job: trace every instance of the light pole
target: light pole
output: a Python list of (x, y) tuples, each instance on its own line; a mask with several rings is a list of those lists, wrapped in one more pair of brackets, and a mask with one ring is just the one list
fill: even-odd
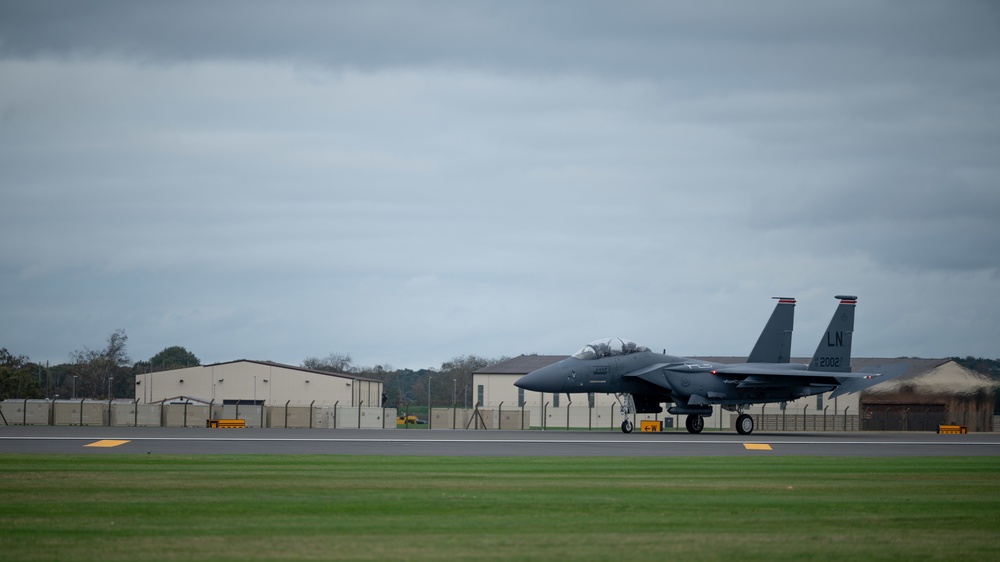
[(454, 409), (457, 405), (457, 378), (453, 378), (453, 407)]
[(430, 420), (431, 414), (431, 388), (432, 376), (428, 375), (428, 410), (427, 417), (428, 415), (428, 420)]
[(109, 402), (112, 398), (112, 385), (113, 377), (109, 377)]
[(77, 382), (78, 376), (79, 375), (73, 375), (73, 389), (72, 396), (73, 400), (75, 400), (76, 380)]

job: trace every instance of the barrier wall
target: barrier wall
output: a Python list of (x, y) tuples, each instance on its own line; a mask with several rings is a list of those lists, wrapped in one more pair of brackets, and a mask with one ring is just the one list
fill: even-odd
[[(139, 404), (129, 401), (93, 401), (3, 400), (0, 404), (0, 412), (6, 425), (66, 425), (140, 427), (206, 427), (208, 419), (244, 419), (247, 427), (357, 429), (396, 428), (397, 409), (320, 406), (267, 406), (247, 405), (233, 406), (194, 404)], [(522, 409), (467, 409), (435, 408), (431, 410), (429, 428), (435, 430), (449, 429), (508, 430), (524, 429), (619, 430), (622, 419), (618, 407), (591, 408), (578, 406), (556, 408), (535, 406)], [(759, 414), (748, 412), (755, 418), (755, 431), (861, 431), (861, 420), (857, 414)], [(706, 429), (735, 430), (736, 414), (716, 408), (715, 415), (705, 418)], [(664, 421), (664, 429), (673, 428), (683, 430), (685, 416), (655, 415), (633, 415), (636, 429), (642, 420)], [(994, 431), (1000, 431), (1000, 416), (993, 416)], [(429, 426), (411, 426), (424, 429)]]
[(503, 410), (499, 412), (499, 429), (504, 430), (515, 430), (530, 429), (530, 412), (518, 410)]
[(5, 400), (0, 407), (4, 418), (9, 425), (50, 425), (50, 402), (38, 400)]
[(112, 410), (111, 425), (121, 427), (160, 427), (161, 423), (162, 407), (157, 404), (124, 404), (116, 403), (112, 405)]
[[(378, 408), (341, 407), (336, 409), (332, 408), (321, 408), (324, 415), (320, 417), (324, 427), (335, 429), (383, 429), (387, 427), (384, 419), (389, 417), (388, 413), (392, 412), (392, 423), (391, 427), (395, 428), (395, 410)], [(383, 416), (385, 411), (385, 418)]]
[(270, 407), (269, 419), (271, 420), (269, 427), (294, 428), (311, 428), (310, 419), (311, 408), (298, 406), (289, 406), (276, 406)]

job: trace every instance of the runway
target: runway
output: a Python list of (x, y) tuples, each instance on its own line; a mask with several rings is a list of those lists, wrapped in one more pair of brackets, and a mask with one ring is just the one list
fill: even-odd
[(237, 454), (322, 454), (458, 456), (596, 456), (619, 457), (651, 456), (786, 456), (877, 457), (938, 456), (1000, 456), (1000, 434), (941, 435), (928, 433), (851, 432), (847, 433), (755, 433), (749, 437), (733, 433), (707, 433), (696, 435), (678, 432), (621, 434), (617, 432), (409, 430), (244, 429), (0, 426), (0, 453), (67, 454), (162, 454), (166, 455)]

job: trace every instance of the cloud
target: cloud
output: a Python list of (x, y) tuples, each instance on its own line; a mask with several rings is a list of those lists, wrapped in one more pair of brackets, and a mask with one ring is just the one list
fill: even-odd
[(1, 306), (10, 312), (0, 324), (0, 343), (19, 354), (56, 360), (123, 327), (138, 358), (181, 343), (206, 360), (257, 358), (297, 363), (306, 357), (348, 352), (360, 363), (426, 368), (461, 354), (567, 353), (598, 337), (621, 336), (678, 353), (739, 354), (749, 351), (777, 293), (799, 297), (796, 345), (809, 355), (838, 293), (860, 294), (858, 351), (882, 355), (996, 355), (998, 246), (998, 58), (995, 9), (986, 4), (860, 3), (847, 6), (752, 3), (588, 5), (574, 9), (531, 3), (254, 3), (168, 4), (31, 2), (0, 7), (0, 259)]

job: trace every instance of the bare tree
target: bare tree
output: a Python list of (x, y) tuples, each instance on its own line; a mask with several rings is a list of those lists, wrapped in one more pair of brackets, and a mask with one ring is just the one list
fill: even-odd
[(326, 358), (320, 359), (313, 357), (308, 358), (303, 361), (302, 366), (310, 369), (330, 372), (347, 373), (353, 373), (355, 370), (351, 356), (348, 354), (330, 353)]
[(127, 367), (131, 362), (126, 350), (127, 336), (123, 329), (118, 329), (108, 337), (106, 347), (101, 350), (93, 350), (86, 348), (81, 351), (74, 351), (71, 355), (74, 362), (74, 370), (79, 379), (78, 394), (97, 398), (110, 397), (112, 379), (116, 377), (120, 380), (129, 375)]
[[(435, 404), (460, 405), (466, 404), (465, 397), (472, 393), (472, 372), (508, 359), (504, 357), (497, 359), (486, 358), (473, 355), (464, 355), (453, 358), (449, 361), (442, 363), (439, 373), (441, 377), (440, 384), (436, 381), (432, 383)], [(475, 404), (474, 393), (469, 404)]]

